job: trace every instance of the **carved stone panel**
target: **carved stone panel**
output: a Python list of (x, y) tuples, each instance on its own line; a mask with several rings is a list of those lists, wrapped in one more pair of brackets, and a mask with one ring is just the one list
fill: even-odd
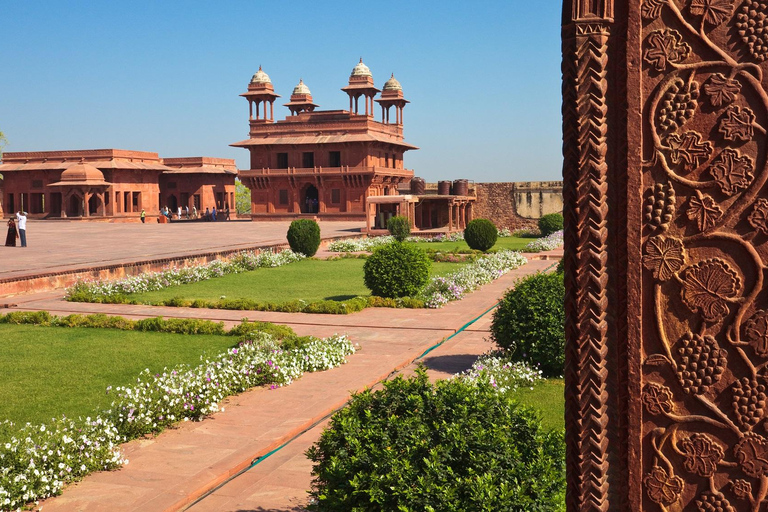
[(613, 2), (565, 1), (563, 39), (564, 192), (566, 227), (567, 338), (566, 387), (569, 510), (753, 511), (768, 511), (768, 290), (764, 279), (768, 263), (768, 77), (768, 0), (630, 0), (614, 7)]

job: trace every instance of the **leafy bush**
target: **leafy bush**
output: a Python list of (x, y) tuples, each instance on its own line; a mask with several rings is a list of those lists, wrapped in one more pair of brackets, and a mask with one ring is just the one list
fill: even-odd
[(564, 503), (564, 444), (561, 432), (543, 432), (535, 411), (517, 405), (508, 394), (498, 392), (486, 382), (469, 383), (459, 379), (430, 383), (425, 372), (420, 369), (415, 377), (384, 382), (384, 390), (373, 392), (368, 390), (353, 397), (348, 406), (335, 414), (319, 441), (306, 452), (313, 463), (313, 504), (308, 508), (318, 511), (387, 510), (451, 511), (460, 510), (562, 510)]
[(513, 351), (512, 359), (534, 365), (538, 364), (546, 377), (563, 375), (565, 338), (564, 329), (564, 281), (562, 273), (544, 274), (540, 273), (528, 277), (517, 284), (515, 288), (507, 292), (494, 314), (491, 329), (493, 339), (499, 346)]
[(556, 272), (561, 274), (564, 273), (564, 262), (565, 258), (561, 258), (558, 263), (556, 268)]
[(410, 234), (410, 222), (405, 216), (392, 216), (387, 223), (387, 228), (390, 233), (398, 242), (402, 242), (406, 240)]
[(547, 236), (558, 231), (563, 230), (564, 224), (563, 214), (559, 213), (553, 213), (551, 214), (547, 214), (541, 217), (538, 222), (539, 230), (542, 236)]
[(424, 250), (418, 247), (398, 242), (394, 242), (388, 245), (377, 248), (364, 264), (364, 284), (372, 291), (373, 295), (392, 298), (403, 297), (414, 295), (426, 284), (429, 277), (431, 263)]
[(498, 238), (498, 231), (496, 227), (490, 220), (484, 219), (474, 219), (468, 223), (464, 233), (464, 238), (469, 247), (476, 250), (486, 251), (495, 245)]
[(292, 251), (303, 254), (308, 257), (314, 256), (318, 249), (321, 241), (320, 234), (320, 228), (316, 221), (309, 219), (300, 219), (292, 222), (287, 233), (287, 239)]

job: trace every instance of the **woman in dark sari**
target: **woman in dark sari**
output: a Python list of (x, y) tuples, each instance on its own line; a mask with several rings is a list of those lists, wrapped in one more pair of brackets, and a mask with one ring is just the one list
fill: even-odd
[(5, 244), (5, 246), (10, 247), (16, 247), (16, 239), (18, 238), (18, 234), (15, 222), (12, 217), (7, 223), (8, 229)]

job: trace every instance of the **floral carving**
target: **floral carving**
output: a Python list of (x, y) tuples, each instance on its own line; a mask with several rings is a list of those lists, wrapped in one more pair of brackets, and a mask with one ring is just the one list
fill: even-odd
[(688, 56), (691, 50), (690, 46), (682, 41), (682, 35), (677, 31), (670, 29), (665, 29), (652, 32), (646, 41), (646, 48), (644, 54), (644, 59), (657, 70), (662, 71), (666, 68), (668, 63), (676, 64), (685, 60)]
[(668, 475), (666, 471), (660, 466), (654, 466), (648, 474), (643, 479), (649, 498), (656, 503), (664, 506), (668, 506), (679, 500), (684, 484), (683, 479), (675, 475)]
[(688, 208), (686, 213), (690, 220), (696, 220), (700, 231), (704, 231), (715, 226), (717, 222), (722, 216), (722, 210), (712, 197), (706, 194), (702, 194), (697, 190), (697, 196), (693, 196), (689, 198)]
[(720, 122), (719, 130), (725, 139), (732, 141), (739, 141), (746, 142), (752, 139), (754, 131), (752, 124), (755, 120), (755, 114), (748, 108), (742, 108), (736, 105), (731, 105), (726, 111)]
[(643, 265), (649, 270), (653, 271), (653, 277), (661, 281), (666, 281), (673, 277), (683, 266), (685, 262), (685, 258), (684, 249), (682, 241), (676, 238), (671, 238), (660, 236), (649, 238), (645, 245), (645, 254), (643, 257)]
[(753, 206), (753, 210), (748, 217), (748, 221), (752, 227), (765, 234), (768, 234), (768, 201), (764, 198), (759, 198)]
[(702, 137), (698, 132), (689, 131), (681, 136), (677, 134), (670, 134), (666, 139), (666, 144), (670, 151), (670, 160), (677, 165), (682, 163), (685, 170), (689, 171), (697, 167), (702, 161), (706, 161), (712, 153), (712, 144), (708, 141), (702, 141)]
[(649, 383), (644, 386), (642, 393), (642, 401), (646, 409), (652, 414), (658, 415), (672, 412), (673, 408), (673, 396), (671, 390), (665, 386), (653, 383)]
[(662, 99), (658, 120), (659, 124), (663, 131), (673, 131), (684, 125), (688, 121), (693, 118), (698, 104), (697, 100), (699, 96), (699, 86), (698, 82), (692, 80), (687, 83), (680, 77), (676, 77), (669, 86)]
[(747, 46), (750, 52), (755, 59), (761, 62), (768, 56), (768, 24), (764, 24), (768, 14), (768, 4), (755, 0), (748, 0), (743, 3), (741, 8), (736, 17), (736, 21), (735, 25), (739, 35)]
[(679, 446), (681, 450), (685, 455), (684, 467), (688, 471), (703, 477), (709, 477), (714, 475), (718, 464), (723, 457), (724, 451), (722, 447), (713, 441), (710, 437), (705, 434), (696, 433), (680, 442)]
[(707, 321), (718, 321), (728, 314), (729, 310), (726, 300), (735, 296), (740, 287), (740, 280), (736, 273), (727, 262), (717, 258), (713, 258), (704, 261), (690, 267), (684, 272), (682, 283), (682, 298), (685, 304), (694, 312), (699, 311)]
[(678, 349), (679, 361), (677, 368), (678, 379), (685, 392), (699, 395), (707, 392), (711, 386), (720, 380), (727, 363), (727, 352), (719, 348), (715, 338), (709, 335), (702, 336), (688, 332), (681, 338)]
[(709, 169), (709, 173), (714, 177), (723, 192), (729, 196), (735, 193), (739, 190), (747, 188), (754, 178), (753, 171), (753, 163), (749, 156), (742, 156), (735, 150), (726, 147), (712, 163)]
[(676, 196), (674, 188), (671, 184), (667, 184), (657, 183), (654, 187), (653, 192), (648, 195), (645, 202), (645, 219), (648, 224), (657, 228), (662, 231), (667, 230), (676, 210)]
[(753, 347), (757, 355), (763, 357), (768, 356), (768, 312), (762, 310), (758, 310), (745, 325), (745, 332), (746, 338)]
[(751, 484), (747, 481), (743, 479), (738, 479), (732, 482), (732, 491), (736, 498), (742, 500), (749, 499), (752, 494), (752, 488)]
[(739, 94), (741, 89), (741, 85), (737, 80), (728, 78), (720, 73), (711, 76), (708, 82), (703, 88), (713, 106), (718, 107), (731, 103)]
[(766, 402), (765, 385), (755, 380), (751, 380), (745, 377), (733, 383), (733, 407), (738, 423), (747, 430), (751, 430), (756, 425), (764, 418), (765, 414)]
[(736, 512), (735, 510), (725, 496), (721, 492), (703, 491), (696, 499), (696, 505), (699, 512)]
[(642, 5), (641, 12), (642, 17), (648, 19), (655, 19), (659, 17), (662, 8), (665, 4), (665, 0), (645, 0)]
[(756, 478), (768, 474), (768, 441), (763, 437), (757, 434), (751, 433), (747, 433), (737, 444), (734, 448), (734, 453), (744, 473), (751, 477)]
[(720, 25), (733, 13), (733, 0), (691, 0), (689, 8), (691, 14), (704, 17), (704, 21), (711, 25)]

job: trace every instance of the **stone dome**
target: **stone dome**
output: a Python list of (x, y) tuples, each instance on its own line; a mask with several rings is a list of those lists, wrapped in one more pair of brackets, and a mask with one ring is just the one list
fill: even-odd
[(385, 83), (382, 90), (385, 91), (402, 91), (402, 87), (399, 81), (394, 78), (394, 74), (392, 74), (390, 79)]
[(268, 75), (263, 71), (260, 65), (259, 69), (253, 76), (250, 83), (257, 84), (267, 84), (267, 83), (271, 84), (271, 81)]
[(363, 76), (372, 77), (372, 74), (370, 70), (363, 62), (361, 56), (359, 63), (352, 69), (351, 77), (359, 76)]
[(79, 163), (69, 167), (62, 172), (60, 180), (62, 182), (95, 183), (105, 182), (103, 173), (97, 168), (91, 165), (84, 163)]
[(306, 95), (311, 95), (311, 93), (308, 87), (303, 83), (303, 79), (300, 79), (300, 81), (298, 85), (294, 88), (292, 94), (295, 95), (303, 94)]

